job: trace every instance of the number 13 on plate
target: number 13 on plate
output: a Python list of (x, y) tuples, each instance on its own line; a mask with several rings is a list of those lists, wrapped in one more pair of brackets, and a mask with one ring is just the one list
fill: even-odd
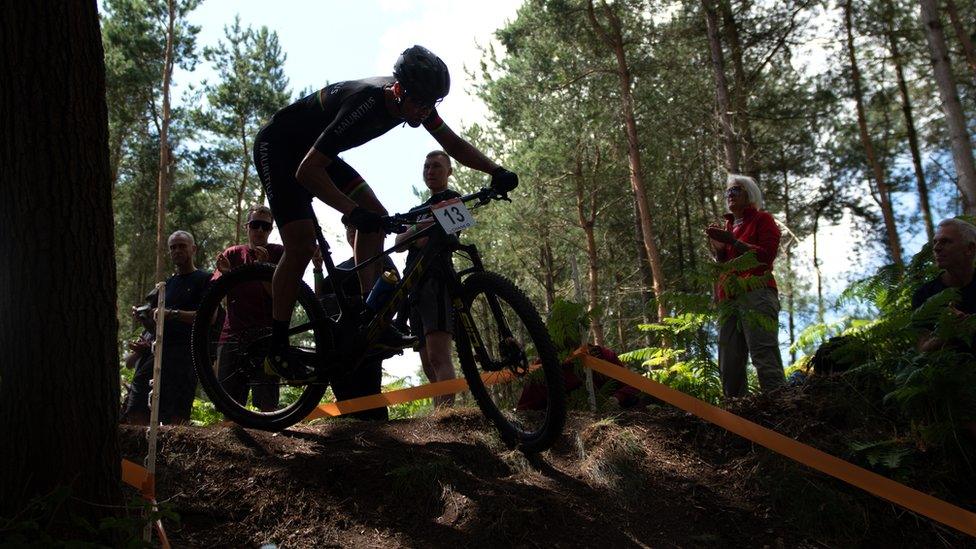
[(453, 198), (436, 204), (431, 207), (432, 212), (439, 223), (448, 234), (452, 234), (475, 225), (474, 219), (462, 201), (458, 198)]

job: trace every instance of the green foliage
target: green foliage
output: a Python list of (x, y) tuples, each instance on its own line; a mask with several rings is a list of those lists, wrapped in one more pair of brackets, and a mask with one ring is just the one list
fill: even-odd
[(896, 470), (900, 468), (906, 458), (913, 454), (913, 449), (905, 446), (903, 442), (898, 440), (881, 440), (883, 441), (865, 442), (855, 442), (850, 445), (851, 450), (854, 454), (868, 463), (871, 467), (882, 466), (891, 470)]
[(138, 496), (132, 497), (127, 506), (118, 510), (120, 514), (99, 518), (97, 523), (73, 511), (72, 492), (69, 487), (60, 486), (48, 494), (32, 499), (24, 509), (14, 517), (0, 517), (0, 545), (7, 547), (122, 547), (132, 549), (153, 546), (142, 541), (142, 534), (145, 527), (158, 520), (163, 520), (170, 524), (179, 523), (180, 519), (169, 504), (161, 504), (154, 510), (151, 504)]
[(562, 299), (557, 299), (550, 310), (547, 322), (547, 329), (560, 354), (561, 359), (579, 347), (582, 341), (581, 334), (584, 334), (589, 327), (590, 317), (585, 305)]
[[(393, 405), (388, 407), (389, 417), (392, 419), (403, 419), (428, 415), (434, 410), (432, 399), (424, 399)], [(408, 382), (408, 378), (398, 378), (383, 387), (383, 391), (385, 392), (409, 387)]]

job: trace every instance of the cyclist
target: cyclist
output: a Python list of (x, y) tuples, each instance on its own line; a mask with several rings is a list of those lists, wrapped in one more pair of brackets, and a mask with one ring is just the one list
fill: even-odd
[[(518, 185), (517, 176), (489, 159), (476, 148), (453, 132), (438, 115), (435, 105), (450, 92), (450, 76), (446, 64), (426, 48), (415, 45), (403, 51), (394, 65), (393, 76), (338, 82), (309, 95), (277, 112), (255, 139), (254, 160), (280, 231), (285, 250), (273, 277), (273, 311), (272, 350), (265, 362), (265, 370), (292, 378), (308, 374), (289, 367), (286, 353), (289, 322), (297, 295), (297, 285), (315, 250), (315, 222), (311, 202), (313, 195), (343, 214), (343, 221), (357, 229), (354, 256), (357, 263), (381, 252), (384, 238), (380, 221), (387, 211), (360, 175), (337, 154), (374, 139), (403, 122), (415, 128), (423, 125), (448, 154), (466, 166), (492, 175), (492, 187), (501, 192), (511, 191)], [(382, 263), (376, 262), (359, 271), (361, 291), (366, 294), (379, 276)], [(402, 348), (412, 342), (392, 329), (384, 337), (383, 345)]]

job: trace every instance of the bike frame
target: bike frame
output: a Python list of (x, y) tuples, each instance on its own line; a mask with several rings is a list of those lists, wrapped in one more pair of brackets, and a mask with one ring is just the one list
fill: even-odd
[[(360, 270), (376, 261), (408, 246), (421, 238), (429, 238), (416, 262), (408, 268), (393, 290), (391, 298), (374, 316), (365, 329), (366, 337), (361, 343), (367, 348), (388, 327), (392, 312), (397, 311), (411, 288), (420, 286), (430, 278), (430, 267), (438, 266), (445, 278), (452, 300), (452, 307), (466, 333), (478, 359), (485, 368), (491, 362), (479, 332), (474, 329), (474, 323), (462, 300), (462, 278), (469, 273), (484, 271), (484, 267), (476, 247), (472, 244), (465, 245), (450, 237), (434, 219), (433, 224), (395, 246), (389, 248), (349, 269), (341, 269), (335, 265), (331, 255), (331, 249), (320, 228), (316, 223), (316, 237), (327, 273), (332, 284), (340, 314), (337, 320), (321, 315), (332, 333), (351, 337), (362, 332), (359, 319), (351, 309), (343, 288), (343, 282), (351, 276), (356, 276)], [(321, 357), (333, 359), (353, 359), (352, 369), (358, 366), (367, 355), (360, 349), (340, 349), (338, 345), (332, 351), (333, 356)], [(489, 295), (489, 306), (505, 337), (512, 337), (497, 300)], [(430, 208), (397, 215), (387, 218), (401, 225), (416, 221), (421, 216), (430, 215)], [(456, 251), (464, 252), (472, 262), (472, 267), (460, 271), (455, 271), (451, 258)], [(472, 209), (476, 209), (488, 202), (483, 191), (460, 198), (464, 202), (481, 199)], [(290, 328), (290, 335), (306, 331), (313, 326), (313, 321)], [(350, 341), (346, 336), (341, 340)]]

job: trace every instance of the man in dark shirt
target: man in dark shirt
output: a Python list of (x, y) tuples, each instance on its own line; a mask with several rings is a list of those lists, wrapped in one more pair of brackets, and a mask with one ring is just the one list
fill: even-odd
[[(920, 286), (913, 295), (912, 304), (914, 309), (918, 309), (930, 298), (949, 288), (958, 289), (962, 298), (949, 304), (949, 312), (961, 321), (976, 312), (976, 272), (974, 272), (974, 260), (976, 260), (976, 227), (964, 221), (956, 219), (946, 219), (939, 223), (933, 242), (933, 249), (936, 266), (944, 270), (938, 277)], [(925, 352), (942, 349), (947, 342), (932, 333), (935, 326), (930, 324), (924, 327), (917, 341), (918, 350)]]
[[(337, 155), (342, 152), (372, 140), (404, 122), (413, 127), (423, 126), (441, 145), (446, 152), (466, 166), (492, 175), (492, 186), (501, 193), (517, 187), (517, 176), (494, 163), (468, 142), (455, 134), (440, 117), (434, 107), (450, 90), (449, 70), (442, 60), (424, 47), (414, 46), (402, 52), (395, 65), (393, 76), (340, 82), (328, 86), (279, 111), (257, 136), (254, 147), (255, 164), (268, 197), (284, 243), (285, 252), (277, 267), (273, 283), (274, 298), (272, 348), (267, 367), (286, 376), (304, 375), (287, 365), (287, 330), (297, 294), (297, 284), (315, 250), (315, 223), (311, 203), (313, 195), (344, 214), (343, 221), (357, 228), (354, 257), (358, 263), (380, 252), (384, 237), (380, 218), (388, 213), (361, 176)], [(382, 265), (378, 262), (360, 271), (361, 292), (366, 295), (380, 274)]]
[[(196, 390), (197, 378), (193, 366), (190, 345), (191, 331), (196, 312), (209, 284), (211, 273), (195, 268), (194, 259), (197, 249), (193, 236), (188, 232), (180, 230), (172, 234), (168, 241), (171, 258), (176, 268), (176, 273), (167, 279), (165, 298), (163, 349), (161, 369), (159, 419), (163, 424), (175, 424), (188, 423)], [(149, 422), (149, 395), (151, 387), (153, 360), (142, 360), (137, 367), (129, 394), (125, 415), (131, 423)]]

